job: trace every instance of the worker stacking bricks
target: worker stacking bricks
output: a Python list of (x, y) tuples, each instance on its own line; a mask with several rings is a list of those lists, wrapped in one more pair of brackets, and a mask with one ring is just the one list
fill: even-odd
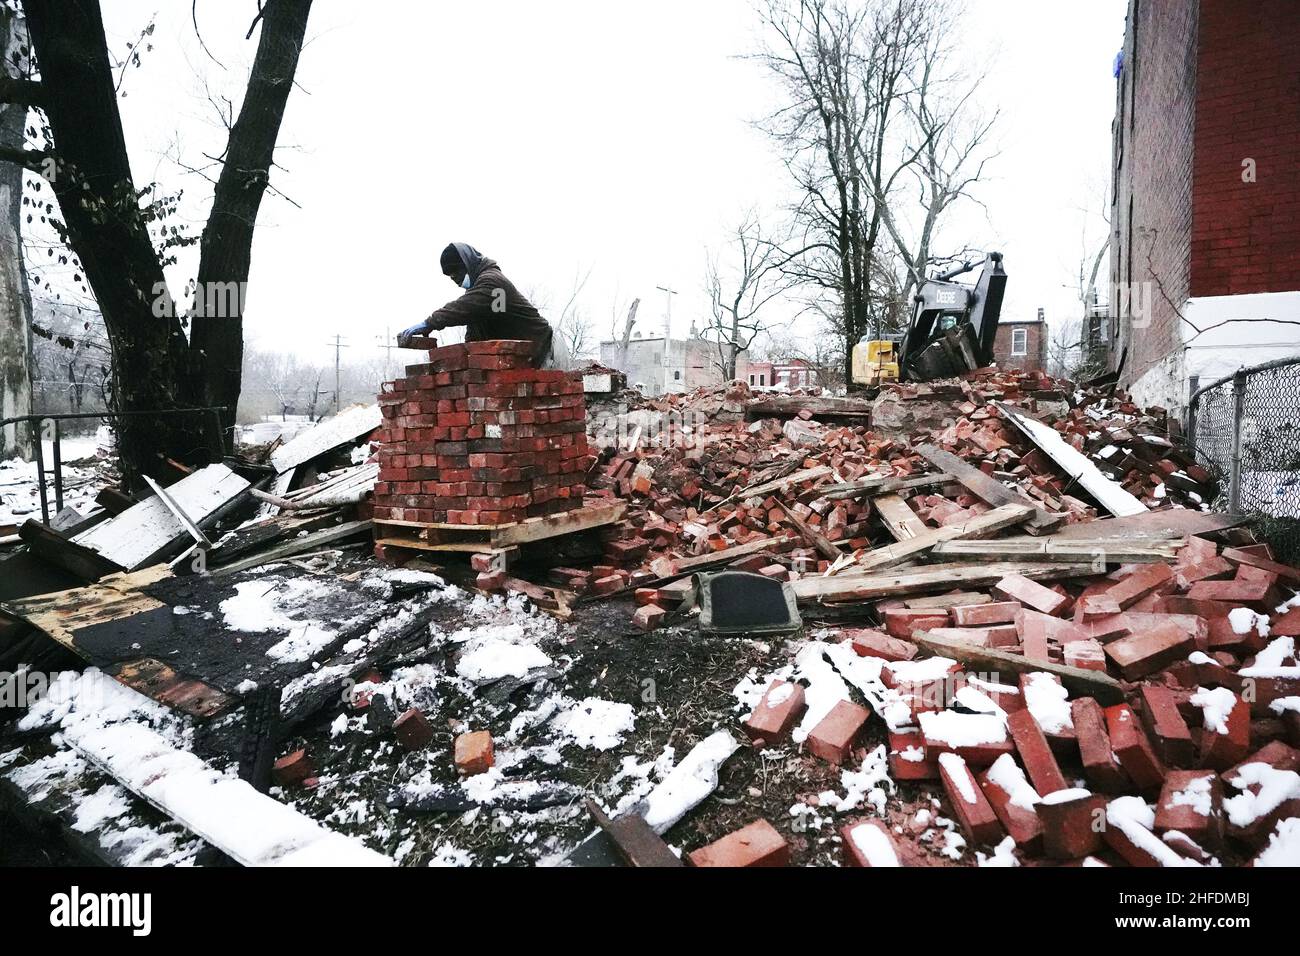
[(379, 476), (374, 492), (375, 518), (381, 520), (496, 526), (582, 507), (583, 480), (588, 463), (583, 385), (560, 370), (538, 370), (529, 366), (534, 347), (530, 342), (494, 340), (439, 347), (428, 352), (429, 363), (406, 367), (406, 377), (385, 384), (378, 400), (384, 419)]

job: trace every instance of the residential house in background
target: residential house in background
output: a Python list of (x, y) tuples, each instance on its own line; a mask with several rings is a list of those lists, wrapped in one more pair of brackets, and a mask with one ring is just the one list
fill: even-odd
[(1292, 0), (1130, 0), (1123, 50), (1116, 64), (1117, 100), (1113, 131), (1112, 256), (1108, 364), (1138, 403), (1185, 411), (1194, 379), (1203, 385), (1246, 366), (1300, 353), (1300, 326), (1300, 310), (1300, 57), (1300, 4)]
[(773, 387), (793, 389), (818, 387), (819, 383), (817, 371), (813, 365), (805, 360), (796, 358), (776, 361), (750, 362), (743, 352), (738, 358), (736, 378), (755, 388)]
[(705, 385), (721, 384), (722, 376), (718, 364), (718, 346), (714, 343), (700, 338), (692, 326), (691, 334), (685, 339), (669, 338), (666, 343), (663, 335), (644, 337), (637, 333), (630, 339), (625, 354), (620, 340), (601, 341), (600, 364), (625, 372), (629, 385), (640, 389), (645, 395), (653, 397), (668, 393), (684, 393)]
[(1028, 371), (1044, 371), (1047, 363), (1048, 331), (1043, 308), (1038, 308), (1036, 317), (1029, 319), (1001, 319), (996, 332), (993, 353), (994, 361), (999, 368), (1008, 369), (1012, 368)]

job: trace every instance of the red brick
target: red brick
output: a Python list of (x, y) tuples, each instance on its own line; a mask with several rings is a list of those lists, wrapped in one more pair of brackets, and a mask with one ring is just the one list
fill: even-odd
[(884, 613), (885, 628), (888, 634), (897, 638), (910, 638), (916, 631), (945, 627), (949, 622), (949, 616), (946, 610), (891, 608)]
[(286, 787), (300, 784), (315, 775), (315, 767), (305, 749), (299, 749), (275, 760), (272, 769), (272, 776), (276, 784), (282, 787)]
[(801, 685), (778, 680), (774, 680), (753, 712), (742, 724), (746, 732), (753, 740), (762, 740), (769, 744), (779, 742), (787, 737), (806, 709), (804, 690)]
[(859, 656), (880, 658), (887, 661), (911, 661), (919, 651), (916, 645), (906, 641), (890, 637), (876, 630), (866, 629), (856, 629), (842, 632), (842, 637), (850, 641), (853, 649)]
[(949, 609), (953, 624), (960, 626), (970, 626), (979, 627), (997, 624), (1014, 623), (1021, 605), (1014, 601), (955, 606)]
[(1086, 639), (1065, 644), (1063, 650), (1064, 663), (1068, 666), (1106, 672), (1106, 660), (1104, 646), (1098, 641), (1091, 639)]
[(1165, 623), (1143, 632), (1129, 635), (1106, 645), (1106, 653), (1116, 665), (1125, 679), (1136, 680), (1155, 672), (1195, 650), (1194, 641), (1183, 629), (1172, 623)]
[(938, 765), (937, 754), (931, 754), (926, 746), (925, 739), (919, 730), (907, 730), (905, 731), (889, 731), (888, 736), (889, 746), (888, 759), (891, 778), (895, 780), (933, 780), (938, 778)]
[(666, 616), (666, 611), (655, 604), (647, 604), (637, 608), (633, 616), (633, 624), (640, 630), (646, 632), (652, 631), (661, 626)]
[(813, 729), (806, 739), (805, 745), (811, 753), (837, 765), (842, 764), (849, 754), (857, 737), (871, 714), (870, 710), (848, 701), (839, 701)]
[(1145, 683), (1139, 690), (1142, 722), (1158, 754), (1165, 764), (1177, 766), (1189, 766), (1195, 761), (1196, 747), (1190, 731), (1179, 710), (1175, 696), (1167, 687)]
[(1012, 756), (1006, 754), (978, 776), (981, 789), (1005, 830), (1013, 839), (1018, 847), (1033, 855), (1041, 851), (1043, 828), (1036, 810), (1038, 795)]
[(938, 627), (929, 629), (928, 633), (935, 638), (958, 640), (972, 647), (980, 647), (995, 648), (1016, 646), (1019, 642), (1019, 636), (1016, 628), (1012, 625), (997, 625), (985, 627)]
[(706, 846), (688, 853), (688, 858), (691, 864), (698, 867), (779, 867), (788, 866), (790, 861), (790, 848), (786, 841), (770, 823), (761, 819)]
[(1271, 741), (1233, 767), (1220, 773), (1220, 777), (1225, 783), (1234, 777), (1241, 767), (1248, 763), (1265, 763), (1275, 769), (1300, 773), (1300, 751), (1280, 741)]
[(1166, 845), (1154, 832), (1154, 814), (1139, 797), (1130, 796), (1114, 799), (1106, 806), (1106, 824), (1103, 835), (1106, 844), (1133, 867), (1160, 867), (1165, 854), (1159, 851)]
[(458, 735), (454, 742), (454, 762), (459, 773), (464, 776), (472, 776), (485, 772), (494, 765), (494, 750), (492, 737), (489, 731), (475, 731)]
[(1131, 607), (1143, 598), (1154, 593), (1171, 584), (1174, 577), (1174, 571), (1170, 566), (1163, 563), (1154, 563), (1140, 566), (1108, 589), (1105, 594), (1116, 601), (1123, 610)]
[(1029, 777), (1038, 793), (1045, 796), (1068, 786), (1045, 737), (1038, 723), (1030, 711), (1024, 710), (1007, 715), (1007, 729)]
[(1066, 609), (1070, 603), (1069, 598), (1021, 575), (1013, 574), (1003, 578), (992, 589), (1010, 601), (1016, 601), (1042, 613), (1054, 615)]
[[(1205, 770), (1174, 770), (1169, 772), (1156, 804), (1155, 815), (1155, 832), (1161, 833), (1173, 830), (1182, 831), (1202, 846), (1217, 847), (1221, 844), (1223, 832), (1222, 799), (1222, 783), (1214, 772)], [(1204, 815), (1200, 811), (1203, 805), (1208, 805), (1210, 811)]]
[(413, 751), (423, 749), (433, 740), (433, 730), (421, 711), (417, 708), (411, 708), (399, 716), (395, 721), (392, 728), (396, 738), (401, 745), (408, 750)]
[(887, 825), (874, 818), (844, 825), (840, 830), (845, 865), (852, 867), (902, 867), (897, 845)]
[[(955, 711), (945, 711), (938, 713), (921, 713), (919, 720), (925, 739), (927, 754), (936, 756), (945, 752), (956, 753), (974, 767), (988, 767), (1000, 756), (1014, 752), (1014, 746), (997, 719), (993, 717), (965, 714)], [(948, 731), (955, 727), (959, 735), (957, 739), (971, 739), (974, 731), (988, 731), (982, 735), (985, 739), (975, 743), (954, 743), (949, 740)]]
[[(1205, 715), (1204, 726), (1200, 735), (1200, 753), (1202, 766), (1223, 770), (1238, 764), (1250, 753), (1250, 705), (1226, 688), (1208, 689), (1202, 688), (1191, 701), (1201, 707)], [(1211, 717), (1225, 700), (1229, 702), (1229, 709), (1225, 719), (1212, 721)]]
[(1129, 784), (1129, 780), (1114, 754), (1107, 729), (1105, 716), (1101, 706), (1091, 697), (1082, 697), (1071, 702), (1071, 714), (1085, 775), (1091, 788), (1105, 793), (1124, 793)]
[(1004, 832), (997, 816), (965, 761), (955, 753), (943, 753), (938, 758), (941, 777), (953, 814), (969, 839), (975, 843), (995, 845), (1003, 838)]
[(1167, 770), (1156, 753), (1138, 719), (1129, 704), (1118, 704), (1104, 709), (1112, 748), (1121, 765), (1131, 781), (1140, 791), (1153, 791), (1162, 785)]
[(1103, 816), (1106, 804), (1105, 798), (1085, 790), (1065, 789), (1046, 796), (1037, 806), (1037, 812), (1043, 828), (1043, 849), (1048, 856), (1057, 859), (1078, 859), (1096, 852), (1102, 845)]
[(1233, 604), (1251, 606), (1260, 611), (1268, 611), (1273, 588), (1267, 581), (1234, 579), (1226, 581), (1201, 581), (1192, 586), (1187, 595), (1189, 599), (1228, 602)]

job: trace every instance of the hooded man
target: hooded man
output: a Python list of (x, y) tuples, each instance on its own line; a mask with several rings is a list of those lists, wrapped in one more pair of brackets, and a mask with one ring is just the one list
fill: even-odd
[(402, 345), (413, 336), (454, 326), (466, 326), (466, 342), (490, 340), (526, 340), (534, 343), (533, 367), (562, 367), (564, 363), (555, 353), (559, 343), (546, 320), (504, 275), (496, 262), (465, 243), (453, 242), (444, 249), (439, 258), (442, 272), (467, 291), (435, 312), (427, 320), (401, 332), (398, 341)]

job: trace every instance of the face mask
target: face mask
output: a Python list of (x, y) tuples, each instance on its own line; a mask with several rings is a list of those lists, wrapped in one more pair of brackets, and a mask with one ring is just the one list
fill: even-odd
[(472, 282), (470, 277), (467, 273), (461, 283), (461, 287), (468, 290), (472, 287)]

